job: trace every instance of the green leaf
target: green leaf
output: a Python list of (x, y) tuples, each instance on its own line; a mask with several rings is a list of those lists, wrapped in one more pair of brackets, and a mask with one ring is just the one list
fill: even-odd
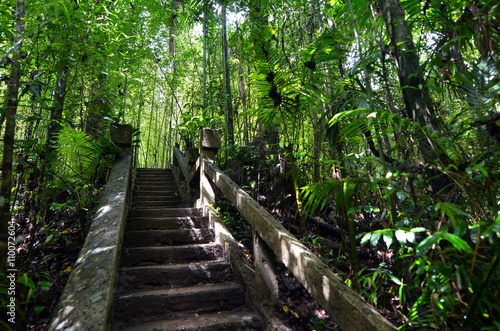
[(476, 166), (485, 177), (488, 177), (488, 171), (483, 167), (479, 165), (476, 165)]
[(387, 247), (389, 249), (393, 242), (393, 233), (390, 229), (389, 231), (384, 232), (383, 237), (383, 239)]
[(372, 234), (371, 239), (371, 243), (372, 247), (378, 246), (377, 245), (382, 233), (380, 232), (382, 231), (374, 231)]
[(396, 194), (399, 200), (404, 201), (408, 198), (409, 198), (410, 194), (408, 192), (402, 191), (397, 191)]
[(400, 286), (403, 285), (403, 284), (400, 279), (399, 279), (390, 273), (387, 273), (388, 277), (396, 284)]
[(53, 242), (51, 241), (53, 241), (55, 236), (53, 235), (55, 234), (49, 234), (46, 239), (45, 242), (45, 244), (49, 244)]
[(441, 233), (439, 232), (434, 234), (433, 234), (424, 239), (417, 247), (416, 249), (418, 254), (422, 255), (426, 253), (430, 248), (431, 250), (432, 245), (437, 242), (441, 239)]
[(51, 282), (49, 281), (38, 281), (38, 286), (41, 286), (46, 289), (44, 290), (49, 290), (51, 285)]
[(406, 242), (406, 232), (403, 230), (400, 229), (395, 231), (395, 235), (397, 239), (401, 244), (405, 244)]
[(36, 288), (35, 287), (35, 284), (31, 278), (29, 277), (27, 273), (25, 273), (21, 275), (18, 280), (18, 283), (22, 284), (32, 289)]
[(71, 25), (71, 21), (70, 16), (68, 12), (68, 10), (65, 4), (64, 5), (64, 1), (61, 1), (61, 3), (63, 11), (65, 17), (67, 22), (67, 26), (70, 27)]
[(45, 308), (45, 306), (36, 306), (35, 309), (35, 314), (38, 316)]
[(458, 224), (456, 216), (458, 215), (463, 216), (469, 216), (466, 212), (462, 210), (456, 205), (452, 203), (448, 202), (442, 202), (444, 203), (439, 203), (436, 205), (436, 209), (440, 209), (442, 215), (445, 214), (448, 216), (454, 226)]
[(362, 246), (369, 242), (372, 235), (372, 234), (373, 233), (369, 232), (365, 234), (364, 234), (363, 238), (361, 240), (361, 244)]
[(443, 235), (445, 239), (447, 239), (456, 249), (465, 251), (469, 253), (473, 253), (472, 249), (471, 248), (466, 241), (465, 241), (459, 237), (453, 234), (445, 232)]

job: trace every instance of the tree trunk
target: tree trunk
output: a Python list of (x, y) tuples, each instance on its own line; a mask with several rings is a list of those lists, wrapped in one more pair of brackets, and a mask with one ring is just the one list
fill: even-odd
[(207, 114), (206, 115), (207, 107), (208, 103), (207, 102), (206, 90), (207, 70), (207, 53), (208, 31), (208, 11), (206, 7), (208, 5), (206, 1), (205, 4), (204, 10), (203, 33), (203, 81), (202, 86), (203, 94), (202, 99), (203, 97), (203, 107), (202, 114), (203, 118), (205, 118)]
[(223, 2), (222, 17), (222, 31), (223, 53), (224, 84), (226, 107), (226, 116), (227, 138), (227, 145), (234, 145), (234, 127), (233, 112), (231, 90), (231, 86), (229, 66), (229, 55), (227, 39), (226, 11), (226, 1)]
[(64, 101), (66, 90), (67, 81), (69, 73), (69, 68), (67, 67), (57, 73), (56, 81), (56, 85), (55, 96), (51, 110), (50, 117), (50, 121), (47, 133), (46, 148), (46, 156), (49, 157), (53, 150), (55, 145), (54, 141), (55, 137), (60, 130), (61, 126), (62, 114), (64, 105)]
[(243, 70), (241, 65), (241, 61), (238, 50), (238, 43), (236, 40), (235, 45), (235, 51), (236, 57), (238, 61), (238, 84), (240, 97), (242, 101), (243, 113), (243, 128), (244, 134), (243, 141), (244, 139), (244, 144), (248, 144), (249, 142), (248, 130), (247, 107), (246, 99), (245, 86), (243, 74)]
[[(22, 45), (13, 54), (10, 78), (9, 79), (6, 106), (6, 123), (4, 137), (4, 145), (2, 167), (2, 180), (0, 192), (0, 241), (5, 242), (7, 238), (7, 232), (11, 218), (10, 211), (10, 203), (12, 188), (12, 168), (15, 137), (15, 130), (16, 126), (15, 117), (19, 101), (18, 97), (19, 85), (21, 74), (21, 63), (19, 62), (22, 56)], [(24, 31), (25, 4), (25, 0), (16, 0), (16, 24), (15, 28), (17, 33), (14, 38), (14, 43), (19, 42)], [(5, 256), (3, 249), (3, 244), (1, 249), (0, 270), (5, 264)]]
[[(396, 61), (398, 72), (399, 81), (403, 94), (403, 98), (406, 108), (407, 116), (412, 120), (423, 126), (428, 126), (435, 131), (438, 127), (436, 119), (434, 115), (434, 108), (427, 85), (425, 82), (413, 42), (411, 31), (405, 19), (405, 14), (399, 0), (377, 0), (386, 25), (387, 31), (396, 55)], [(427, 162), (434, 162), (438, 157), (437, 152), (423, 133), (417, 133), (420, 151)]]

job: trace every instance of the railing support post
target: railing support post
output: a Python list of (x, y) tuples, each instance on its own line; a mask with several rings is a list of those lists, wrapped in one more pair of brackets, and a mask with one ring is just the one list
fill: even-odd
[(276, 256), (270, 247), (266, 243), (255, 229), (253, 231), (253, 244), (255, 273), (255, 283), (258, 300), (263, 305), (272, 308), (278, 308), (279, 304), (279, 295), (277, 278), (276, 273)]
[(132, 141), (133, 129), (132, 125), (112, 123), (110, 126), (110, 134), (112, 142), (116, 145), (122, 149), (120, 156), (124, 156), (131, 155), (132, 151)]
[(215, 192), (205, 172), (203, 159), (205, 159), (212, 163), (218, 150), (221, 146), (221, 140), (222, 134), (221, 130), (208, 129), (204, 128), (200, 136), (199, 144), (200, 166), (200, 198), (196, 206), (203, 208), (203, 212), (204, 216), (207, 216), (207, 212), (205, 206), (215, 203)]

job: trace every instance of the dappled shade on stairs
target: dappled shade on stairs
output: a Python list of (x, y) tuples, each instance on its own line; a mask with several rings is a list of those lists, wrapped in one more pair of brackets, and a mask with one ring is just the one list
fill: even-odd
[(176, 192), (176, 185), (171, 171), (163, 169), (138, 169), (132, 199), (132, 208), (129, 212), (121, 256), (120, 270), (114, 309), (114, 330), (260, 330), (262, 322), (256, 315), (247, 309), (244, 289), (233, 280), (230, 263), (223, 259), (222, 247), (214, 242), (214, 231), (210, 227), (208, 217), (203, 217), (200, 209), (184, 207)]

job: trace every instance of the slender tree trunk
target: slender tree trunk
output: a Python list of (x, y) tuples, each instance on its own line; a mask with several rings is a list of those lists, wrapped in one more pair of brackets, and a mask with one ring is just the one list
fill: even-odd
[(211, 53), (210, 48), (210, 43), (208, 43), (207, 46), (207, 58), (208, 74), (209, 84), (208, 89), (210, 104), (211, 112), (211, 116), (213, 119), (214, 115), (214, 109), (213, 104), (214, 106), (213, 93), (213, 84), (212, 79), (213, 75), (212, 74), (212, 68), (214, 61), (211, 61), (210, 57)]
[(205, 0), (204, 10), (203, 33), (203, 81), (202, 85), (203, 95), (203, 106), (202, 115), (204, 119), (206, 117), (207, 107), (208, 103), (207, 102), (206, 90), (207, 70), (207, 53), (208, 31), (208, 11), (206, 7), (208, 6), (207, 2)]
[(152, 93), (152, 102), (151, 106), (149, 123), (148, 136), (145, 153), (144, 158), (146, 167), (149, 167), (147, 161), (148, 160), (150, 144), (150, 140), (152, 132), (151, 132), (154, 107), (155, 107), (154, 103), (155, 99), (155, 93), (156, 85), (155, 83), (154, 89)]
[(239, 55), (238, 48), (238, 43), (236, 40), (235, 45), (235, 54), (238, 61), (238, 84), (240, 97), (242, 101), (243, 113), (243, 128), (244, 134), (243, 141), (244, 139), (244, 144), (248, 144), (249, 142), (248, 128), (247, 107), (244, 78), (243, 75), (243, 70), (241, 64), (241, 59)]
[[(139, 133), (136, 139), (138, 138), (142, 145), (141, 135), (142, 137), (141, 131), (141, 127), (142, 109), (144, 105), (143, 95), (143, 91), (141, 89), (139, 100), (139, 104), (137, 116), (137, 129)], [(135, 167), (139, 167), (139, 144), (136, 144), (134, 152), (134, 165)]]
[[(422, 126), (430, 126), (432, 130), (437, 130), (438, 126), (435, 117), (433, 104), (420, 66), (419, 61), (412, 38), (412, 34), (406, 20), (404, 11), (399, 0), (378, 0), (379, 7), (386, 25), (387, 31), (395, 52), (397, 63), (398, 75), (405, 105), (408, 117)], [(435, 162), (438, 157), (437, 153), (427, 137), (422, 133), (418, 131), (419, 148), (424, 158), (427, 162)]]
[[(237, 127), (237, 132), (240, 132), (241, 128), (238, 113), (239, 115), (239, 105), (235, 96), (233, 112), (233, 118), (236, 122), (233, 126)], [(236, 95), (237, 88), (236, 90), (235, 84), (234, 75), (234, 67), (230, 66), (230, 80), (232, 88), (232, 92), (233, 90)], [(236, 136), (236, 140), (240, 137)]]
[(69, 68), (66, 67), (65, 69), (58, 72), (56, 78), (56, 83), (55, 96), (53, 104), (50, 115), (50, 121), (47, 133), (46, 148), (46, 152), (48, 158), (53, 150), (55, 145), (54, 141), (56, 136), (59, 132), (61, 128), (62, 115), (66, 90), (67, 81), (69, 73)]
[(226, 107), (226, 115), (227, 137), (227, 141), (228, 145), (234, 145), (234, 128), (233, 111), (231, 91), (231, 86), (229, 66), (229, 53), (227, 39), (226, 11), (226, 1), (223, 2), (222, 17), (222, 31), (223, 53), (224, 84)]
[[(10, 203), (12, 188), (12, 168), (16, 125), (15, 118), (19, 101), (18, 96), (19, 86), (21, 75), (21, 65), (20, 60), (22, 56), (22, 44), (19, 49), (15, 51), (12, 58), (13, 62), (11, 66), (11, 72), (8, 84), (8, 88), (6, 104), (6, 123), (4, 137), (4, 145), (2, 165), (2, 181), (0, 191), (0, 242), (5, 242), (7, 238), (8, 229), (11, 218), (10, 210), (11, 206)], [(14, 39), (14, 43), (19, 42), (24, 31), (25, 4), (25, 0), (16, 0), (16, 33)], [(6, 261), (2, 243), (0, 251), (0, 269), (2, 269)]]

